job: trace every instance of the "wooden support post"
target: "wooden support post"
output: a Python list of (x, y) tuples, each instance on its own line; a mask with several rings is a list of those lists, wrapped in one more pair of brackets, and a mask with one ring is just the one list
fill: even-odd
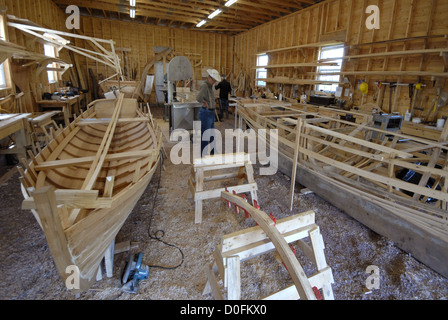
[(292, 166), (291, 180), (290, 193), (290, 210), (291, 212), (293, 207), (293, 203), (295, 184), (296, 178), (297, 164), (299, 152), (301, 130), (302, 126), (302, 119), (298, 117), (297, 121), (296, 132), (296, 140), (295, 145), (294, 156)]
[[(195, 180), (196, 186), (194, 191), (199, 192), (203, 191), (204, 176), (204, 172), (203, 169), (199, 168), (196, 172), (195, 176)], [(195, 199), (195, 223), (198, 224), (202, 223), (202, 199)]]
[[(328, 267), (324, 253), (324, 248), (325, 248), (322, 236), (320, 232), (319, 227), (317, 227), (312, 230), (309, 233), (310, 240), (313, 251), (318, 272), (322, 272), (328, 268)], [(331, 282), (325, 282), (322, 284), (323, 298), (326, 300), (334, 300), (333, 289), (332, 291), (331, 283), (335, 281), (332, 278)]]
[(228, 300), (241, 300), (241, 290), (240, 267), (240, 260), (239, 256), (233, 256), (227, 258), (227, 272), (228, 296)]
[(115, 240), (113, 240), (106, 252), (104, 259), (105, 263), (106, 273), (107, 277), (111, 278), (113, 275), (113, 266), (114, 252)]
[(215, 300), (223, 300), (223, 297), (219, 289), (218, 283), (215, 275), (214, 268), (214, 264), (211, 264), (205, 268), (205, 271), (207, 275), (208, 280), (202, 294), (205, 295), (211, 292)]
[(40, 220), (43, 229), (57, 269), (64, 282), (67, 278), (66, 267), (74, 264), (70, 253), (68, 249), (67, 239), (63, 229), (62, 223), (57, 206), (54, 186), (46, 186), (36, 190), (32, 194)]

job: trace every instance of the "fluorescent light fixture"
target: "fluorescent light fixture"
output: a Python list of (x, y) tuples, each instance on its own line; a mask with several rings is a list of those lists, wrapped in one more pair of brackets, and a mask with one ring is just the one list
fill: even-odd
[(130, 16), (131, 18), (135, 18), (136, 11), (135, 8), (131, 8), (130, 11)]
[(216, 10), (207, 17), (210, 19), (211, 19), (220, 14), (222, 11), (221, 9), (218, 9)]
[(130, 6), (133, 7), (137, 6), (136, 5), (136, 0), (130, 0), (129, 3), (130, 1)]
[(203, 20), (197, 24), (196, 27), (200, 27), (206, 23), (206, 20)]
[(226, 7), (229, 7), (233, 4), (239, 0), (228, 0), (225, 4)]

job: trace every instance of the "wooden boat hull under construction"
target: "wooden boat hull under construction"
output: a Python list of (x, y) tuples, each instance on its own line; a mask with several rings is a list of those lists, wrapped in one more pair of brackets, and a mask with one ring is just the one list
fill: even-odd
[(124, 99), (123, 93), (119, 99), (93, 101), (84, 113), (73, 121), (69, 126), (56, 132), (53, 139), (26, 167), (26, 171), (21, 170), (22, 191), (25, 198), (22, 208), (31, 210), (44, 231), (51, 252), (60, 275), (65, 282), (68, 277), (73, 275), (73, 270), (66, 267), (77, 266), (79, 274), (79, 291), (87, 290), (95, 280), (101, 261), (122, 226), (148, 185), (160, 161), (161, 133), (156, 129), (151, 117), (139, 110), (136, 99)]
[[(279, 129), (278, 148), (279, 161), (278, 169), (292, 178), (292, 193), (295, 181), (299, 182), (374, 231), (390, 239), (399, 247), (443, 276), (448, 277), (448, 254), (447, 167), (448, 158), (446, 145), (448, 126), (442, 130), (440, 141), (436, 142), (392, 132), (372, 127), (372, 115), (368, 115), (309, 105), (293, 105), (264, 100), (256, 101), (244, 100), (239, 103), (238, 114), (251, 129)], [(415, 172), (419, 174), (416, 182), (412, 183), (399, 178), (404, 173)], [(355, 122), (347, 121), (348, 117)]]

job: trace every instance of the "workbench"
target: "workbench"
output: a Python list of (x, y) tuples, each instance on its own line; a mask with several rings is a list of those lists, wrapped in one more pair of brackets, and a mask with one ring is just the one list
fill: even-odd
[(28, 113), (23, 113), (21, 114), (6, 114), (0, 115), (0, 141), (10, 136), (14, 136), (14, 147), (2, 150), (0, 150), (0, 154), (17, 154), (21, 158), (26, 158), (26, 146), (31, 144), (30, 140), (26, 133), (28, 124), (28, 117), (32, 114)]
[(60, 108), (64, 116), (64, 122), (67, 127), (70, 123), (70, 119), (73, 114), (79, 115), (81, 110), (84, 105), (85, 101), (85, 94), (76, 95), (76, 96), (63, 99), (59, 100), (41, 100), (37, 101), (40, 111), (45, 111), (45, 109), (49, 109)]
[(59, 115), (62, 111), (52, 111), (39, 114), (34, 114), (27, 120), (29, 121), (35, 144), (36, 143), (43, 141), (48, 144), (53, 137), (51, 130), (58, 130), (59, 127), (53, 118)]

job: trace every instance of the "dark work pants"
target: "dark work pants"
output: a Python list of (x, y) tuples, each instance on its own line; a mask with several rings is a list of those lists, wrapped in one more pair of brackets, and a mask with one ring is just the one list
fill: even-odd
[(201, 109), (198, 116), (201, 122), (201, 156), (202, 156), (205, 148), (210, 144), (210, 147), (213, 148), (211, 152), (212, 156), (214, 153), (214, 149), (212, 145), (212, 142), (214, 142), (214, 135), (210, 133), (210, 139), (206, 141), (203, 140), (204, 132), (209, 129), (214, 129), (215, 127), (214, 123), (215, 121), (215, 111), (204, 108), (201, 108)]

